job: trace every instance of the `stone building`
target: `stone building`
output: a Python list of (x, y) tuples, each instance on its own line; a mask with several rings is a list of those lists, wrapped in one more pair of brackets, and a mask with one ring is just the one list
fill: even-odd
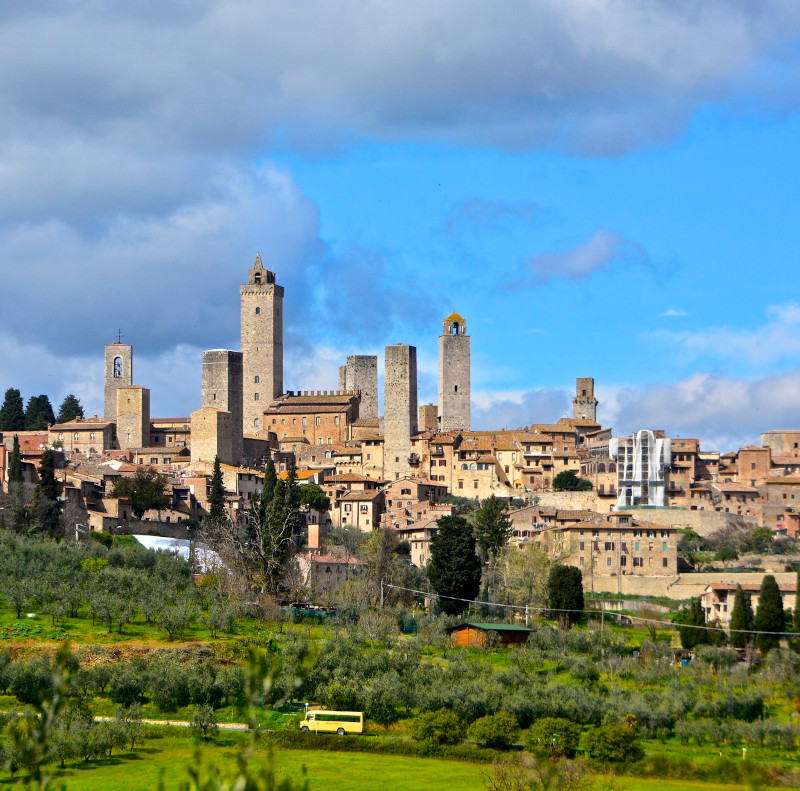
[(346, 391), (360, 394), (359, 417), (365, 419), (378, 419), (378, 373), (377, 369), (378, 361), (377, 356), (361, 355), (352, 355), (347, 358), (345, 366), (340, 367), (340, 391)]
[[(84, 455), (100, 455), (116, 447), (116, 425), (114, 421), (95, 417), (85, 419), (77, 418), (65, 423), (52, 425), (48, 431), (49, 445), (58, 447), (68, 454), (76, 453)], [(116, 397), (116, 387), (114, 393)]]
[(121, 449), (144, 448), (150, 446), (150, 389), (137, 386), (124, 386), (117, 388), (116, 431), (118, 444)]
[(418, 427), (420, 432), (424, 432), (438, 429), (438, 408), (436, 404), (428, 403), (419, 406), (419, 416)]
[(203, 407), (191, 413), (191, 463), (193, 468), (202, 465), (212, 465), (216, 455), (222, 464), (237, 465), (240, 460), (234, 456), (233, 425), (233, 418), (231, 412), (211, 407)]
[(275, 400), (263, 410), (263, 430), (274, 433), (280, 443), (292, 437), (295, 444), (301, 443), (304, 437), (310, 445), (328, 445), (344, 443), (348, 439), (349, 427), (359, 419), (359, 398), (355, 393), (340, 391), (290, 391)]
[(416, 347), (399, 344), (385, 347), (384, 402), (384, 477), (392, 481), (410, 473), (411, 436), (417, 433), (417, 360)]
[(243, 353), (219, 349), (204, 351), (202, 367), (202, 387), (201, 406), (231, 413), (231, 463), (239, 464), (243, 458)]
[(470, 369), (470, 338), (466, 333), (466, 323), (463, 317), (454, 312), (443, 320), (443, 332), (439, 339), (438, 380), (438, 413), (439, 429), (445, 432), (455, 430), (469, 431), (470, 427), (471, 376)]
[(132, 371), (132, 345), (119, 342), (115, 342), (105, 346), (104, 385), (104, 416), (106, 420), (115, 420), (117, 415), (117, 390), (121, 387), (128, 387), (133, 384)]
[(596, 415), (598, 402), (594, 395), (594, 378), (576, 378), (576, 396), (572, 399), (573, 409), (573, 417), (577, 419), (582, 419), (596, 422)]
[(244, 427), (248, 434), (258, 434), (262, 429), (263, 411), (265, 406), (283, 393), (283, 306), (284, 288), (276, 284), (275, 273), (264, 268), (259, 254), (257, 255), (247, 283), (240, 286), (241, 306), (241, 343), (243, 379), (243, 413)]

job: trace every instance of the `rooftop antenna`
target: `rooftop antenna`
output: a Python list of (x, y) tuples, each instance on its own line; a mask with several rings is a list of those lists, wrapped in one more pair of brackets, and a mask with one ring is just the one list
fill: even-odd
[(121, 329), (118, 329), (118, 337), (117, 342), (120, 343), (122, 342), (122, 336)]

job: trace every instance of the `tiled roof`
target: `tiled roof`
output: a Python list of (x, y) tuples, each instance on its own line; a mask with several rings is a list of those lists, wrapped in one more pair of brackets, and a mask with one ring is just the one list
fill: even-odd
[(355, 491), (344, 493), (340, 499), (342, 501), (363, 501), (370, 502), (381, 496), (381, 491), (377, 489), (369, 489), (371, 490)]

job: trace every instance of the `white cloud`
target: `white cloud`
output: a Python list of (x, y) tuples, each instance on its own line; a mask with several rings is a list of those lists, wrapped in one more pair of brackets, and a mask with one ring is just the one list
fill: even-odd
[(683, 310), (674, 308), (669, 308), (661, 314), (659, 314), (658, 318), (670, 318), (683, 317), (687, 316), (687, 312)]
[(512, 429), (524, 427), (534, 423), (552, 423), (563, 417), (571, 415), (571, 393), (565, 389), (555, 388), (537, 388), (532, 390), (476, 391), (472, 394), (471, 424), (474, 430), (488, 430), (505, 428)]
[(587, 240), (575, 246), (560, 250), (538, 253), (531, 258), (528, 264), (528, 273), (514, 283), (513, 287), (532, 286), (539, 285), (553, 280), (564, 279), (574, 281), (584, 279), (599, 271), (621, 264), (646, 264), (648, 259), (640, 247), (627, 241), (618, 235), (600, 228), (596, 230)]
[(726, 327), (714, 327), (696, 331), (657, 331), (652, 334), (654, 341), (676, 347), (683, 354), (693, 359), (708, 354), (719, 357), (746, 361), (753, 365), (764, 365), (783, 359), (794, 359), (800, 355), (800, 304), (791, 302), (770, 307), (767, 312), (768, 321), (763, 325), (752, 330), (743, 330)]

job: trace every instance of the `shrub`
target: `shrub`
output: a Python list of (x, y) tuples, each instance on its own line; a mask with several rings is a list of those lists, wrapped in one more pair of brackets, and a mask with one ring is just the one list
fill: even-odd
[(203, 741), (207, 740), (209, 736), (218, 730), (218, 726), (213, 708), (207, 705), (203, 705), (198, 707), (193, 716), (190, 727), (194, 734), (201, 737)]
[(546, 752), (553, 756), (572, 756), (579, 743), (581, 732), (581, 726), (567, 719), (561, 718), (545, 717), (534, 723), (530, 729), (527, 742), (534, 751)]
[(464, 738), (466, 731), (464, 723), (457, 715), (446, 709), (442, 708), (437, 711), (420, 714), (411, 722), (411, 735), (415, 740), (438, 747), (444, 745), (454, 745), (460, 743)]
[(145, 690), (144, 675), (130, 664), (122, 664), (115, 667), (109, 685), (108, 696), (114, 702), (125, 706), (129, 706), (142, 700)]
[(21, 702), (27, 704), (36, 704), (47, 698), (52, 693), (52, 672), (47, 663), (40, 660), (27, 663), (14, 664), (10, 684), (10, 692)]
[(498, 749), (507, 749), (518, 738), (519, 728), (516, 718), (508, 712), (500, 711), (495, 714), (482, 717), (474, 722), (468, 729), (468, 735), (470, 739), (487, 747)]
[(592, 758), (601, 762), (616, 763), (626, 763), (638, 760), (643, 757), (643, 751), (634, 728), (627, 724), (608, 724), (610, 725), (599, 726), (587, 734), (586, 745)]

